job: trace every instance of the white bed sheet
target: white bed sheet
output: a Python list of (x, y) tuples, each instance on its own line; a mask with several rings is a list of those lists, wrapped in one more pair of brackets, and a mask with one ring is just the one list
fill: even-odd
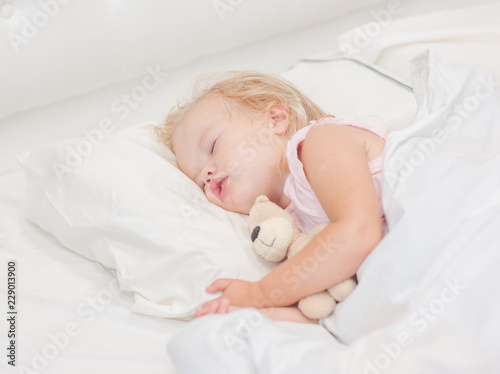
[[(14, 259), (17, 263), (17, 348), (17, 368), (10, 367), (4, 354), (0, 363), (0, 372), (17, 373), (85, 374), (90, 373), (175, 373), (174, 369), (165, 349), (167, 341), (187, 323), (179, 320), (158, 318), (132, 313), (133, 294), (117, 290), (116, 278), (97, 262), (93, 262), (68, 250), (53, 237), (25, 218), (23, 208), (26, 197), (25, 175), (20, 171), (6, 174), (0, 177), (0, 224), (3, 234), (0, 238), (0, 259), (2, 279), (2, 303), (6, 306), (6, 273), (8, 261)], [(8, 326), (4, 311), (0, 324), (2, 346), (6, 345)], [(66, 339), (63, 335), (68, 323), (74, 323), (75, 335)]]

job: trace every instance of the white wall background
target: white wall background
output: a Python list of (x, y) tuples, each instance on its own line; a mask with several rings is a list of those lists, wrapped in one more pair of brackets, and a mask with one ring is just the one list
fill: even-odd
[[(0, 172), (19, 168), (13, 155), (69, 137), (82, 136), (84, 129), (90, 130), (97, 127), (102, 120), (111, 119), (116, 130), (141, 122), (161, 120), (180, 93), (184, 92), (190, 80), (200, 73), (221, 70), (252, 69), (282, 73), (299, 58), (316, 53), (335, 50), (337, 35), (363, 23), (374, 21), (374, 13), (389, 9), (390, 1), (347, 1), (223, 0), (219, 2), (200, 0), (178, 1), (58, 0), (2, 0), (0, 7)], [(399, 14), (391, 14), (395, 19), (428, 12), (489, 2), (485, 0), (400, 0)], [(127, 97), (142, 92), (147, 94), (134, 101)], [(140, 89), (145, 79), (149, 82), (149, 89)], [(161, 75), (150, 73), (151, 69), (162, 71)]]

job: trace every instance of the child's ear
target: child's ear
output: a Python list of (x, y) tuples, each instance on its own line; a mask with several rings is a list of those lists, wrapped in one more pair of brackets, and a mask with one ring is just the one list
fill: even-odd
[(287, 130), (289, 125), (290, 117), (290, 113), (288, 108), (284, 105), (280, 103), (276, 103), (271, 105), (269, 109), (269, 113), (271, 120), (270, 125), (273, 132), (277, 135), (283, 135)]

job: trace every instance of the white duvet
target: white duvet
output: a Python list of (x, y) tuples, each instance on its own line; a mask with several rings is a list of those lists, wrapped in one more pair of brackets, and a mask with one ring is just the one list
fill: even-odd
[(359, 285), (353, 294), (338, 306), (334, 314), (317, 326), (271, 321), (254, 309), (243, 309), (230, 314), (205, 316), (190, 323), (168, 343), (168, 351), (180, 373), (370, 373), (499, 373), (500, 300), (497, 287), (500, 283), (500, 88), (486, 71), (471, 65), (455, 64), (444, 60), (430, 51), (418, 56), (412, 61), (412, 78), (419, 107), (414, 123), (405, 129), (391, 133), (386, 145), (383, 201), (390, 232), (361, 266), (358, 273)]

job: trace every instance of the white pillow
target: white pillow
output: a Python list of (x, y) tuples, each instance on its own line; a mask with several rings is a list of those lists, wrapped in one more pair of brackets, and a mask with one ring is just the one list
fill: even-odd
[[(246, 216), (228, 212), (208, 202), (200, 189), (176, 168), (173, 154), (157, 141), (149, 124), (140, 124), (118, 133), (106, 134), (106, 126), (87, 133), (85, 137), (63, 141), (17, 156), (25, 171), (28, 188), (27, 217), (52, 234), (66, 247), (111, 269), (115, 269), (121, 288), (135, 292), (136, 303), (133, 310), (141, 313), (174, 318), (190, 318), (197, 307), (214, 296), (204, 292), (204, 287), (219, 277), (258, 280), (276, 265), (263, 261), (254, 253), (249, 236)], [(411, 92), (367, 68), (351, 61), (336, 60), (328, 63), (300, 63), (286, 75), (328, 111), (335, 114), (348, 113), (359, 115), (375, 114), (403, 124), (407, 116), (413, 117), (413, 98)], [(402, 97), (406, 98), (407, 106), (403, 105)]]
[(135, 311), (166, 317), (188, 318), (199, 305), (214, 297), (204, 292), (204, 287), (217, 278), (222, 277), (258, 280), (275, 265), (262, 260), (253, 252), (245, 216), (225, 211), (207, 201), (202, 191), (172, 164), (173, 156), (170, 151), (156, 141), (149, 125), (139, 125), (119, 133), (102, 136), (100, 143), (96, 128), (93, 146), (90, 138), (72, 139), (44, 147), (18, 156), (27, 176), (28, 188), (27, 217), (52, 234), (66, 247), (109, 268), (115, 269), (121, 288), (135, 292), (136, 300)]
[(346, 32), (339, 36), (338, 41), (339, 49), (344, 51), (346, 55), (377, 65), (407, 81), (411, 81), (410, 66), (410, 60), (415, 56), (430, 48), (449, 60), (478, 65), (491, 73), (496, 80), (500, 81), (500, 63), (499, 54), (493, 51), (500, 50), (500, 29), (498, 21), (500, 17), (500, 2), (494, 0), (490, 3), (473, 5), (462, 8), (429, 13), (421, 15), (397, 19), (387, 22), (374, 20)]
[(282, 75), (294, 83), (297, 87), (329, 114), (335, 115), (350, 114), (363, 118), (374, 115), (384, 120), (389, 131), (400, 129), (410, 125), (417, 109), (417, 105), (411, 87), (395, 76), (378, 67), (351, 58), (341, 57), (306, 59), (295, 65), (293, 69)]

